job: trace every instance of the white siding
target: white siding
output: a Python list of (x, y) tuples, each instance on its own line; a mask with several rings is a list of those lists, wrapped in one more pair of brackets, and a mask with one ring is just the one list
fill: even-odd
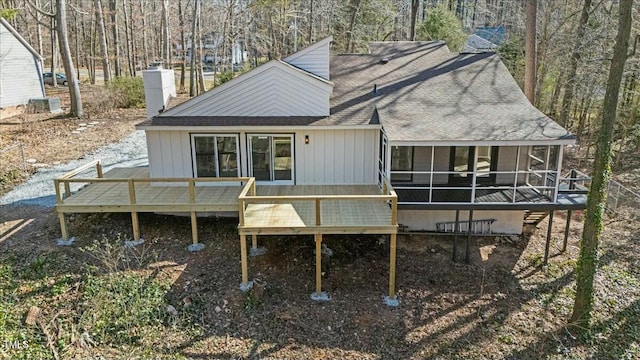
[(236, 78), (201, 95), (171, 109), (159, 116), (173, 116), (328, 116), (330, 108), (329, 100), (332, 89), (332, 85), (281, 62), (274, 60)]
[[(451, 222), (455, 221), (455, 211), (451, 210), (398, 210), (398, 223), (407, 226), (410, 231), (435, 231), (437, 222)], [(494, 211), (486, 211), (474, 211), (473, 216), (473, 220), (492, 219), (497, 220), (492, 225), (492, 232), (498, 234), (521, 234), (523, 227), (523, 211), (514, 210)], [(460, 221), (464, 221), (468, 220), (469, 215), (468, 211), (460, 211)]]
[(185, 131), (156, 131), (146, 130), (150, 173), (151, 178), (172, 178), (193, 177), (192, 169), (191, 153), (189, 133)]
[[(379, 134), (377, 128), (367, 130), (312, 130), (296, 133), (296, 185), (343, 184), (376, 184), (377, 154), (376, 148)], [(309, 144), (304, 143), (305, 134), (309, 136)]]
[(42, 80), (42, 68), (40, 59), (36, 56), (17, 38), (8, 29), (3, 23), (0, 23), (0, 108), (27, 104), (29, 99), (34, 98), (42, 98), (45, 96)]
[(331, 38), (327, 38), (284, 59), (284, 61), (288, 63), (325, 79), (330, 80), (330, 69), (329, 65), (330, 45)]
[[(295, 183), (299, 185), (346, 184), (376, 184), (376, 178), (378, 129), (348, 130), (313, 130), (293, 132), (294, 137)], [(193, 177), (191, 153), (190, 133), (186, 131), (161, 131), (147, 130), (147, 139), (150, 171), (151, 177), (158, 178), (181, 177)], [(247, 176), (248, 150), (246, 143), (246, 136), (254, 131), (240, 132), (240, 156), (242, 176)], [(275, 131), (274, 134), (291, 134), (292, 132), (281, 132)], [(309, 144), (305, 144), (305, 136), (309, 136)], [(224, 132), (214, 132), (219, 135)], [(239, 132), (229, 132), (235, 134)]]

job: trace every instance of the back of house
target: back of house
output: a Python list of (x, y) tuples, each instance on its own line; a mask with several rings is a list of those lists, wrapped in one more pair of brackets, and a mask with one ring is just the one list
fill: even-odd
[(258, 184), (281, 185), (383, 185), (388, 178), (398, 195), (398, 223), (406, 230), (435, 231), (471, 231), (475, 233), (522, 233), (524, 211), (583, 208), (585, 195), (565, 194), (561, 183), (563, 148), (576, 142), (572, 135), (529, 103), (496, 54), (452, 54), (443, 42), (373, 42), (367, 54), (330, 55), (331, 38), (326, 38), (282, 60), (272, 60), (228, 82), (152, 118), (137, 127), (146, 131), (149, 154), (150, 177), (156, 178), (211, 177), (254, 177)]

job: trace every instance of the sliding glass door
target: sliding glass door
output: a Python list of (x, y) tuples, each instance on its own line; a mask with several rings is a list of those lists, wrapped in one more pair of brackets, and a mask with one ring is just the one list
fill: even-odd
[(293, 135), (248, 135), (249, 155), (249, 176), (255, 177), (257, 181), (274, 182), (286, 184), (294, 184), (293, 165)]

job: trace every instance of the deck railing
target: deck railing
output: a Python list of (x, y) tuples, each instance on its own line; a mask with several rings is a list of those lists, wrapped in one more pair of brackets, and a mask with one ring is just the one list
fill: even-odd
[[(136, 191), (138, 184), (163, 184), (182, 185), (188, 187), (189, 199), (187, 203), (183, 204), (172, 203), (171, 205), (177, 207), (185, 205), (192, 205), (196, 204), (196, 185), (208, 183), (236, 183), (246, 188), (242, 191), (247, 191), (252, 185), (255, 192), (255, 185), (253, 178), (245, 177), (198, 178), (104, 178), (100, 159), (86, 164), (63, 175), (54, 179), (57, 204), (64, 205), (64, 199), (72, 195), (72, 184), (114, 183), (127, 184), (128, 188), (129, 201), (129, 205), (139, 205), (137, 199)], [(79, 174), (84, 172), (90, 169), (95, 166), (97, 175), (95, 178), (74, 178)], [(61, 189), (61, 183), (64, 188), (64, 197)]]
[[(426, 201), (420, 201), (402, 202), (411, 204), (422, 203), (436, 204), (441, 203), (451, 204), (456, 203), (489, 203), (485, 201), (479, 201), (479, 196), (489, 191), (501, 191), (509, 196), (509, 200), (498, 203), (518, 203), (518, 194), (525, 191), (534, 193), (546, 198), (548, 202), (555, 202), (559, 184), (556, 180), (559, 171), (551, 170), (519, 170), (517, 171), (484, 171), (479, 173), (470, 171), (465, 172), (455, 171), (391, 171), (391, 175), (405, 175), (418, 176), (428, 180), (423, 184), (414, 184), (410, 182), (396, 182), (394, 186), (395, 190), (424, 190)], [(468, 201), (438, 201), (434, 193), (443, 191), (450, 191), (468, 194)], [(453, 174), (469, 178), (468, 184), (449, 183), (449, 178)], [(488, 178), (493, 178), (490, 185), (483, 181)], [(500, 178), (496, 184), (496, 178)]]
[(377, 195), (302, 195), (280, 196), (256, 196), (255, 178), (251, 178), (238, 197), (239, 203), (239, 224), (242, 228), (245, 224), (245, 214), (249, 204), (291, 204), (295, 202), (308, 202), (314, 204), (315, 227), (320, 227), (328, 224), (323, 223), (322, 214), (322, 202), (331, 200), (344, 201), (355, 201), (359, 202), (374, 201), (387, 203), (390, 207), (390, 225), (394, 226), (398, 225), (397, 220), (397, 208), (398, 200), (397, 195), (387, 178), (383, 179), (381, 194)]

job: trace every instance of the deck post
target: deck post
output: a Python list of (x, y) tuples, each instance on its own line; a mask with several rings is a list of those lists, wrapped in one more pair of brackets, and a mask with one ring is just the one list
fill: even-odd
[[(191, 211), (190, 213), (192, 233), (192, 243), (188, 247), (189, 252), (197, 252), (202, 250), (205, 248), (205, 244), (199, 243), (199, 240), (197, 226), (197, 215), (195, 211)], [(195, 185), (195, 179), (189, 179), (188, 184), (189, 197), (189, 201), (190, 205), (195, 206), (196, 202)]]
[(67, 241), (68, 239), (68, 234), (66, 224), (65, 216), (63, 212), (58, 211), (58, 215), (60, 223), (61, 228), (61, 232), (62, 238), (60, 238), (64, 241)]
[(258, 247), (258, 235), (254, 234), (252, 234), (252, 246), (250, 250), (249, 251), (249, 256), (256, 257), (254, 256), (259, 256), (263, 255), (267, 253), (267, 249), (264, 247)]
[[(132, 211), (131, 214), (132, 218), (133, 236), (133, 241), (137, 243), (140, 239), (139, 223), (137, 211)], [(134, 181), (131, 177), (128, 181), (129, 190), (130, 204), (134, 205), (138, 202), (136, 201)]]
[(322, 253), (322, 234), (317, 232), (314, 236), (316, 245), (315, 250), (315, 258), (316, 262), (315, 277), (315, 292), (311, 294), (311, 299), (314, 301), (326, 301), (330, 300), (329, 295), (325, 292), (322, 291), (321, 281), (322, 273), (321, 259)]
[(549, 218), (547, 232), (546, 238), (545, 251), (543, 263), (545, 265), (547, 265), (549, 256), (552, 227), (553, 223), (554, 211), (550, 209)]
[(472, 234), (473, 213), (473, 210), (469, 210), (469, 214), (468, 229), (466, 243), (465, 263), (470, 263), (470, 242)]
[(240, 290), (245, 292), (252, 288), (253, 282), (248, 281), (248, 273), (247, 256), (246, 235), (242, 233), (240, 236), (241, 260), (242, 278), (242, 282), (240, 285)]
[(396, 294), (395, 289), (396, 261), (397, 237), (396, 232), (395, 233), (390, 234), (390, 250), (389, 285), (389, 295), (384, 299), (384, 303), (388, 306), (393, 307), (397, 307), (399, 304)]
[(459, 220), (460, 210), (456, 210), (456, 214), (454, 228), (454, 237), (453, 242), (452, 257), (452, 261), (455, 263), (457, 259), (457, 245), (459, 229)]
[(568, 210), (567, 212), (567, 216), (565, 229), (564, 236), (562, 251), (563, 253), (566, 252), (567, 247), (568, 243), (568, 239), (570, 230), (571, 219), (572, 215), (572, 210)]

